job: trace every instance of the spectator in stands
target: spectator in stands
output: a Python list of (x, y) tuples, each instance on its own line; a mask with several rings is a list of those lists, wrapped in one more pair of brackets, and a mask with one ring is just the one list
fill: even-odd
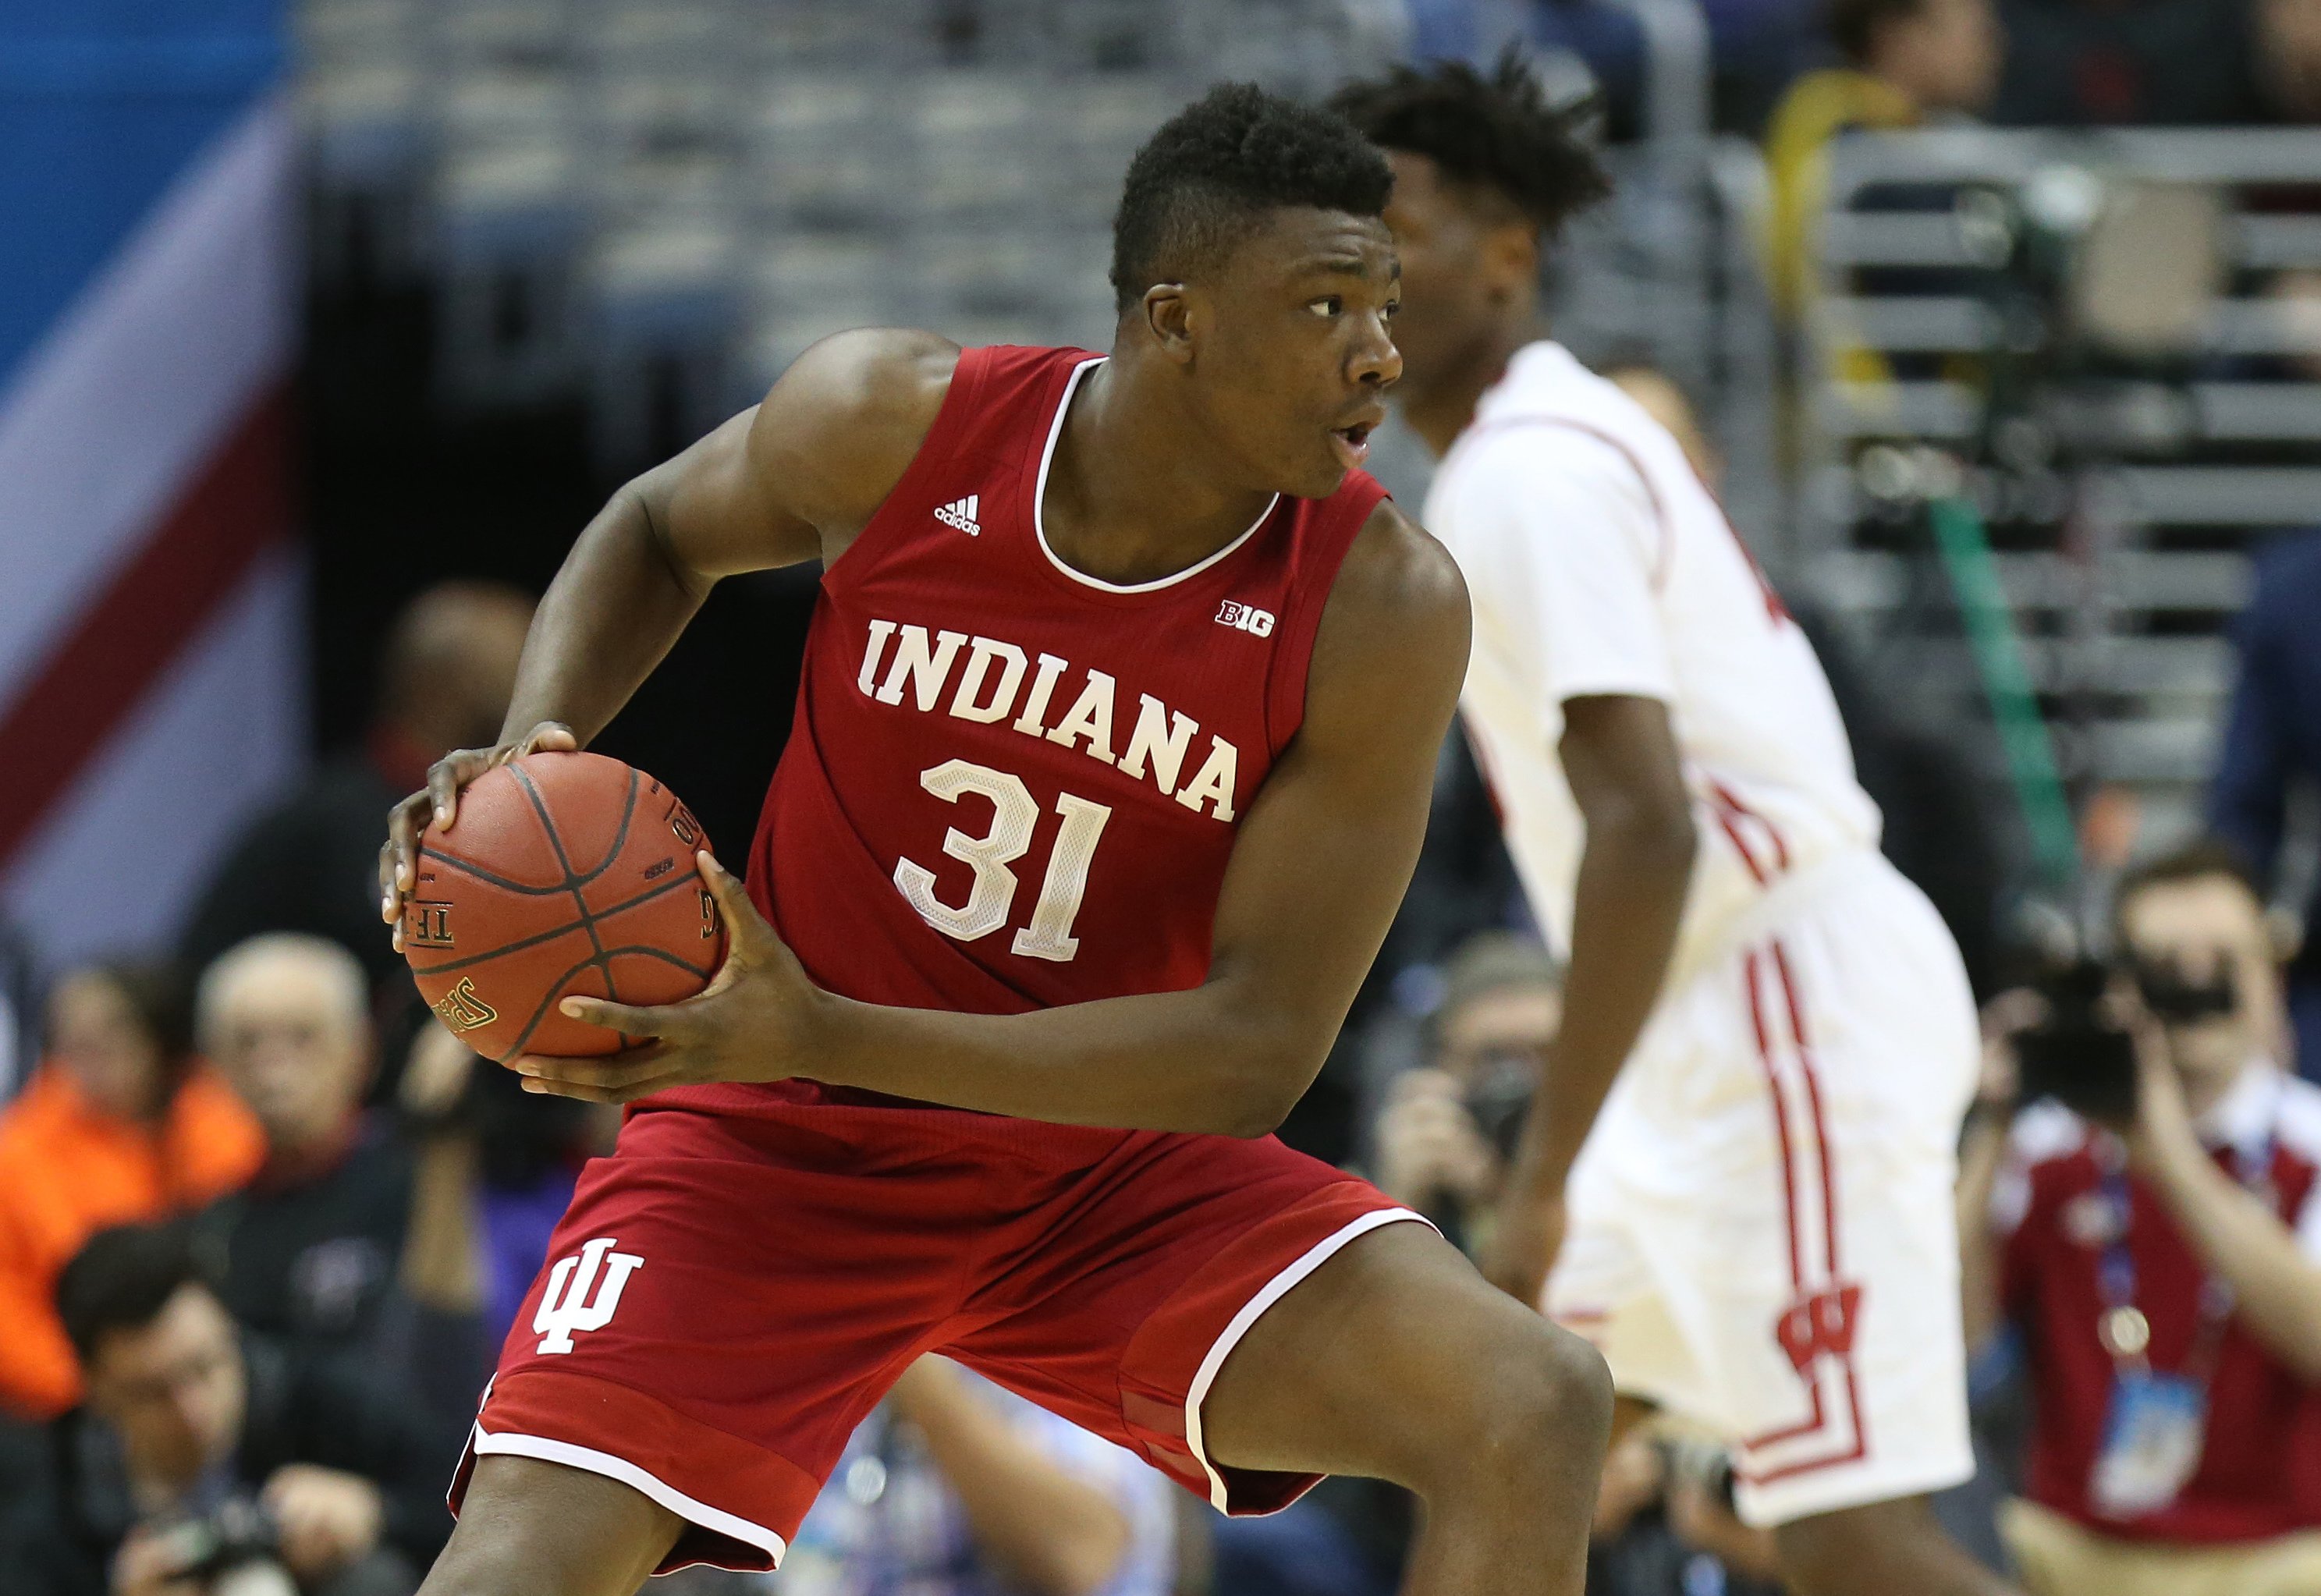
[(50, 1472), (40, 1485), (44, 1528), (23, 1548), (7, 1590), (28, 1596), (228, 1596), (229, 1591), (285, 1591), (285, 1572), (305, 1596), (405, 1596), (451, 1528), (440, 1492), (451, 1460), (414, 1419), (412, 1402), (378, 1368), (334, 1359), (299, 1365), (238, 1327), (202, 1276), (182, 1226), (117, 1228), (93, 1237), (59, 1277), (57, 1306), (88, 1372), (86, 1402), (52, 1426)]
[(2009, 125), (2039, 127), (2139, 124), (2180, 126), (2244, 122), (2259, 111), (2252, 72), (2248, 6), (2222, 0), (2005, 0), (2003, 14), (2010, 46), (1996, 102), (1996, 120)]
[(1447, 962), (1443, 999), (1431, 1020), (1425, 1064), (1406, 1071), (1390, 1084), (1373, 1133), (1375, 1176), (1381, 1189), (1436, 1223), (1455, 1243), (1471, 1245), (1476, 1223), (1487, 1217), (1547, 1045), (1552, 1039), (1561, 1013), (1558, 975), (1552, 960), (1534, 939), (1507, 931), (1485, 931), (1470, 938)]
[[(398, 1137), (386, 1117), (361, 1106), (374, 1052), (362, 971), (350, 954), (325, 939), (296, 933), (266, 933), (226, 952), (202, 977), (197, 1020), (204, 1047), (264, 1129), (266, 1161), (248, 1184), (201, 1213), (195, 1226), (226, 1307), (242, 1325), (277, 1339), (298, 1356), (363, 1347), (378, 1352), (416, 1333), (405, 1317), (428, 1312), (451, 1322), (427, 1328), (428, 1344), (465, 1348), (444, 1367), (440, 1354), (413, 1374), (431, 1377), (432, 1409), (469, 1417), (485, 1370), (479, 1320), (481, 1284), (475, 1242), (475, 1147), (455, 1125), (438, 1121), (415, 1148)], [(464, 1087), (468, 1054), (439, 1025), (423, 1030), (402, 1090), (414, 1110)]]
[(1961, 1162), (1963, 1274), (1969, 1335), (1985, 1340), (2004, 1316), (2021, 1334), (2027, 1352), (2032, 1432), (2024, 1494), (2006, 1513), (2005, 1534), (2033, 1596), (2291, 1596), (2321, 1589), (2321, 1088), (2286, 1075), (2273, 1053), (2280, 997), (2260, 900), (2227, 849), (2201, 844), (2129, 871), (2119, 884), (2114, 918), (2119, 948), (2143, 969), (2168, 973), (2165, 1020), (2132, 999), (2139, 1052), (2132, 1121), (2106, 1129), (2044, 1100), (2006, 1126), (2015, 1092), (2009, 1044), (2000, 1040)]
[(1913, 127), (1947, 114), (1979, 113), (1989, 104), (1998, 81), (2004, 40), (1990, 0), (1829, 0), (1829, 29), (1843, 65), (1808, 74), (1792, 86), (1770, 122), (1765, 148), (1772, 192), (1768, 239), (1769, 282), (1778, 305), (1791, 316), (1801, 316), (1811, 297), (1819, 216), (1826, 191), (1831, 150), (1850, 131)]
[(223, 857), (184, 928), (181, 949), (189, 968), (204, 967), (227, 948), (265, 930), (299, 931), (334, 939), (360, 960), (372, 985), (401, 1001), (410, 994), (407, 973), (380, 922), (378, 859), (388, 808), (422, 785), (429, 764), (449, 749), (494, 744), (508, 701), (533, 603), (522, 591), (495, 584), (455, 581), (427, 589), (412, 601), (391, 630), (381, 664), (378, 714), (360, 751), (321, 768), (278, 807), (256, 818)]
[(48, 1056), (22, 1096), (0, 1114), (0, 1411), (43, 1420), (69, 1407), (80, 1395), (78, 1367), (51, 1302), (57, 1272), (90, 1235), (105, 1226), (164, 1216), (209, 1201), (246, 1180), (263, 1156), (259, 1125), (219, 1079), (193, 1057), (188, 1006), (175, 975), (157, 966), (110, 963), (73, 970), (57, 984), (47, 1008)]
[(858, 1429), (786, 1555), (780, 1580), (784, 1596), (1166, 1596), (1174, 1587), (1173, 1488), (1143, 1460), (936, 1357), (924, 1357), (906, 1370), (881, 1407)]
[[(2240, 667), (2208, 809), (2216, 832), (2240, 849), (2262, 885), (2271, 887), (2281, 863), (2289, 794), (2297, 786), (2321, 796), (2321, 631), (2313, 622), (2321, 613), (2321, 530), (2279, 543), (2260, 558), (2253, 597), (2235, 632)], [(2302, 941), (2288, 967), (2287, 993), (2295, 1038), (2295, 1067), (2308, 1079), (2321, 1081), (2321, 881), (2305, 910)]]
[(2321, 123), (2321, 0), (2253, 0), (2254, 55), (2259, 90), (2269, 114), (2283, 122), (2304, 124)]

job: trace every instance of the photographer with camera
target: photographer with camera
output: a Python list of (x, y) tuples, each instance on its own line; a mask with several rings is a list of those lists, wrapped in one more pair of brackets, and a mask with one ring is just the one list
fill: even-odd
[(1381, 1189), (1434, 1222), (1455, 1243), (1472, 1251), (1475, 1222), (1487, 1216), (1561, 1012), (1560, 979), (1553, 961), (1536, 939), (1504, 930), (1486, 930), (1466, 939), (1445, 963), (1443, 997), (1429, 1020), (1425, 1062), (1393, 1079), (1372, 1131), (1374, 1176)]
[(2120, 967), (2109, 975), (2083, 967), (1998, 1002), (1984, 1093), (1970, 1122), (1961, 1190), (1965, 1318), (1971, 1344), (2012, 1323), (2027, 1359), (2032, 1429), (2022, 1499), (2008, 1504), (2002, 1526), (2026, 1588), (2037, 1596), (2292, 1596), (2321, 1590), (2321, 1093), (2281, 1068), (2281, 985), (2262, 902), (2233, 853), (2202, 843), (2130, 870), (2117, 886), (2113, 920)]
[(183, 1225), (120, 1227), (94, 1236), (59, 1276), (57, 1306), (86, 1371), (86, 1402), (50, 1425), (38, 1534), (12, 1557), (5, 1590), (26, 1596), (408, 1596), (451, 1527), (440, 1492), (451, 1462), (400, 1385), (359, 1361), (319, 1356), (294, 1362), (269, 1342), (241, 1331), (202, 1275)]

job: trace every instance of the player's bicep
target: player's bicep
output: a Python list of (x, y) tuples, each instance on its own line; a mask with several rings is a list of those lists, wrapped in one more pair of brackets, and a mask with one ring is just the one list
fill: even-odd
[(1305, 721), (1242, 823), (1220, 897), (1211, 980), (1234, 983), (1249, 1000), (1334, 1030), (1374, 957), (1407, 885), (1424, 839), (1437, 759), (1456, 704), (1467, 657), (1469, 613), (1463, 585), (1447, 558), (1429, 540), (1416, 558), (1401, 558), (1388, 574), (1400, 590), (1380, 602), (1333, 603), (1315, 650)]
[(1682, 760), (1667, 705), (1661, 699), (1634, 694), (1595, 694), (1565, 700), (1557, 753), (1576, 803), (1592, 824), (1597, 817), (1615, 811), (1655, 817), (1671, 823), (1684, 823), (1689, 812), (1689, 799), (1684, 781)]
[(914, 458), (946, 394), (960, 349), (930, 333), (868, 328), (826, 339), (801, 356), (754, 408), (733, 418), (683, 453), (638, 481), (666, 554), (679, 571), (709, 578), (833, 556), (874, 514)]
[(678, 572), (705, 579), (799, 563), (819, 557), (818, 529), (784, 498), (780, 476), (768, 470), (756, 438), (763, 405), (736, 414), (674, 458), (639, 479), (636, 485), (666, 557)]

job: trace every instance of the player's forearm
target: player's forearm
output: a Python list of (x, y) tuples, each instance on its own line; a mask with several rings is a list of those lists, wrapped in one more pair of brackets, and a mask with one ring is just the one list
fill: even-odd
[(831, 998), (810, 1053), (815, 1066), (801, 1072), (828, 1082), (963, 1108), (1056, 1123), (1242, 1136), (1266, 1135), (1280, 1122), (1318, 1071), (1337, 1023), (1297, 1016), (1276, 1005), (1237, 1001), (1227, 982), (1186, 991), (1134, 995), (1000, 1016), (876, 1006)]
[(1575, 890), (1572, 948), (1565, 981), (1564, 1016), (1519, 1147), (1515, 1180), (1549, 1196), (1560, 1189), (1656, 1001), (1675, 946), (1697, 842), (1688, 817), (1640, 811), (1591, 817)]
[(514, 740), (544, 720), (565, 723), (584, 747), (605, 728), (672, 646), (709, 592), (710, 581), (678, 567), (654, 522), (655, 476), (651, 473), (619, 490), (578, 537), (538, 609), (524, 649), (501, 739)]
[(2307, 1381), (2321, 1381), (2321, 1267), (2302, 1253), (2292, 1232), (2271, 1210), (2225, 1174), (2197, 1144), (2155, 1149), (2147, 1167), (2171, 1212), (2207, 1268), (2234, 1290), (2236, 1313), (2261, 1341)]

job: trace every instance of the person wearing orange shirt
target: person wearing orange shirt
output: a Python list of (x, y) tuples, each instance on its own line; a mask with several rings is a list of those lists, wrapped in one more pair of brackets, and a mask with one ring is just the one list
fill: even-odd
[(81, 1395), (78, 1366), (51, 1301), (55, 1279), (65, 1263), (96, 1229), (187, 1211), (238, 1187), (257, 1169), (264, 1156), (263, 1136), (251, 1114), (191, 1051), (189, 1006), (165, 972), (126, 963), (74, 970), (58, 983), (47, 1010), (48, 1056), (22, 1095), (0, 1113), (0, 1412), (41, 1420), (69, 1408)]

